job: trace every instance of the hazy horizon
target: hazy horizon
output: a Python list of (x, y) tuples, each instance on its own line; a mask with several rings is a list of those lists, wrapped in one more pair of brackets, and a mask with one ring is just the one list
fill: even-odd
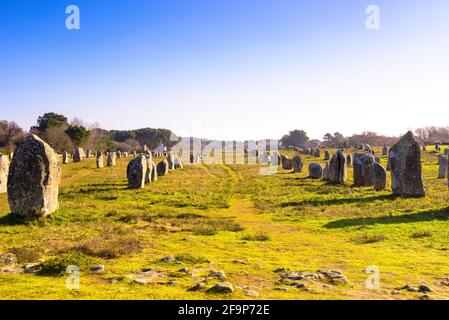
[[(449, 125), (443, 114), (449, 103), (447, 84), (449, 69), (448, 18), (449, 4), (446, 0), (423, 1), (323, 1), (274, 0), (218, 1), (195, 0), (185, 1), (85, 1), (3, 0), (0, 4), (0, 38), (4, 49), (0, 51), (0, 97), (0, 120), (15, 121), (27, 131), (44, 112), (57, 112), (71, 118), (78, 117), (90, 123), (97, 122), (106, 129), (168, 128), (178, 135), (228, 140), (243, 140), (269, 138), (278, 139), (291, 130), (304, 129), (311, 139), (322, 139), (325, 133), (340, 132), (347, 137), (367, 130), (390, 136), (398, 136), (413, 128)], [(81, 30), (66, 30), (66, 9), (68, 4), (80, 6)], [(380, 30), (368, 30), (365, 26), (367, 6), (372, 4), (380, 7)]]

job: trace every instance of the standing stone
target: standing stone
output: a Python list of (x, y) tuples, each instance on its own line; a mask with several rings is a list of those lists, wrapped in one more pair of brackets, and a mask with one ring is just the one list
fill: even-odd
[(388, 154), (388, 148), (385, 144), (382, 150), (382, 156), (387, 156)]
[(69, 162), (69, 157), (68, 153), (64, 151), (62, 155), (63, 160), (63, 164), (68, 164)]
[(320, 148), (317, 147), (316, 149), (315, 147), (314, 156), (319, 158), (320, 156), (321, 158), (321, 152)]
[(444, 155), (449, 155), (449, 150), (447, 147), (444, 151)]
[(297, 173), (301, 172), (303, 167), (303, 163), (300, 156), (299, 155), (295, 155), (292, 160), (293, 170), (296, 174)]
[(387, 174), (385, 168), (380, 164), (376, 162), (373, 165), (373, 184), (374, 188), (378, 191), (384, 190), (386, 188), (386, 184)]
[(122, 157), (122, 153), (120, 150), (116, 152), (116, 155), (117, 159), (123, 158)]
[(325, 166), (323, 170), (323, 180), (328, 181), (329, 179), (329, 163), (330, 162), (326, 161)]
[(324, 160), (328, 161), (329, 159), (330, 161), (330, 154), (328, 150), (326, 150), (324, 154)]
[(346, 162), (347, 166), (351, 166), (353, 162), (352, 155), (350, 154), (349, 153), (346, 157)]
[(9, 170), (9, 161), (6, 155), (2, 155), (0, 152), (0, 193), (6, 193), (7, 191), (8, 174)]
[(420, 197), (425, 196), (425, 191), (422, 178), (421, 156), (420, 147), (418, 143), (410, 131), (399, 140), (390, 150), (389, 154), (389, 158), (391, 169), (391, 174), (393, 194), (403, 197)]
[(11, 162), (13, 158), (14, 153), (12, 151), (9, 155), (9, 161)]
[(84, 156), (84, 152), (83, 148), (76, 148), (73, 155), (73, 162), (79, 162), (83, 161)]
[(375, 161), (374, 156), (370, 153), (354, 153), (354, 160), (353, 167), (354, 165), (353, 174), (354, 186), (358, 187), (373, 186), (373, 168)]
[(130, 161), (127, 167), (128, 187), (134, 189), (141, 189), (145, 187), (145, 183), (147, 168), (147, 162), (145, 156), (142, 155), (137, 157)]
[(309, 166), (309, 177), (313, 179), (321, 179), (323, 176), (323, 168), (321, 164), (317, 163), (310, 163)]
[(157, 178), (158, 176), (156, 164), (152, 161), (151, 162), (151, 180), (152, 182), (156, 182), (158, 180)]
[(92, 155), (92, 153), (90, 149), (86, 149), (86, 158), (90, 158)]
[(147, 168), (146, 171), (145, 179), (145, 183), (150, 183), (154, 180), (152, 179), (153, 171), (153, 164), (152, 157), (149, 155), (144, 155), (146, 159)]
[(104, 161), (102, 152), (98, 150), (96, 154), (96, 164), (97, 168), (103, 168), (104, 166)]
[(116, 164), (116, 153), (112, 152), (108, 152), (107, 155), (107, 166), (115, 166)]
[(180, 158), (176, 158), (174, 161), (174, 168), (177, 169), (181, 169), (183, 168), (183, 164)]
[(292, 160), (287, 157), (289, 156), (285, 156), (283, 155), (281, 160), (282, 168), (285, 170), (292, 170), (293, 166), (293, 164)]
[(339, 183), (344, 183), (346, 180), (346, 157), (343, 151), (340, 149), (337, 153), (332, 156), (329, 166), (329, 180), (330, 182)]
[(271, 165), (275, 165), (277, 166), (281, 165), (281, 157), (279, 153), (280, 152), (275, 151), (271, 156), (271, 157), (270, 161)]
[(168, 161), (164, 159), (165, 160), (160, 161), (157, 165), (157, 175), (160, 176), (165, 176), (169, 172), (168, 168), (169, 166)]
[(175, 170), (174, 163), (174, 155), (170, 152), (167, 157), (168, 166), (168, 170), (171, 171)]
[(448, 165), (448, 157), (444, 155), (439, 155), (438, 158), (439, 168), (438, 179), (444, 179), (447, 177)]
[(61, 172), (58, 163), (58, 157), (51, 147), (35, 135), (28, 135), (18, 146), (16, 152), (10, 167), (8, 179), (8, 198), (10, 209), (13, 214), (25, 217), (37, 217), (46, 216), (58, 209), (58, 192)]

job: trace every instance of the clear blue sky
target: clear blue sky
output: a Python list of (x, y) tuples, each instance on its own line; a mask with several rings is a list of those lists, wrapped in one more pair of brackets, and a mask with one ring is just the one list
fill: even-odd
[[(112, 0), (0, 0), (0, 119), (11, 120), (26, 128), (34, 124), (37, 117), (45, 112), (53, 111), (90, 122), (98, 121), (106, 129), (128, 129), (142, 127), (165, 127), (174, 130), (177, 134), (226, 139), (278, 138), (290, 129), (305, 129), (312, 138), (321, 138), (327, 132), (339, 131), (346, 135), (367, 130), (396, 135), (415, 127), (432, 125), (447, 126), (449, 101), (449, 0), (381, 0), (377, 1), (351, 0)], [(381, 8), (381, 29), (373, 32), (365, 28), (365, 7), (374, 3)], [(65, 7), (71, 4), (79, 5), (81, 13), (81, 30), (67, 31)]]

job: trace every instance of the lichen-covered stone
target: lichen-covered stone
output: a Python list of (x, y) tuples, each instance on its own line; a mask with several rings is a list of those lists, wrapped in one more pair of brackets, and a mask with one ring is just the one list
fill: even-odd
[(384, 167), (379, 163), (375, 162), (373, 165), (373, 184), (374, 188), (378, 191), (384, 190), (386, 187), (387, 173)]
[(28, 135), (18, 146), (16, 152), (10, 167), (8, 179), (8, 199), (11, 213), (25, 217), (35, 217), (46, 216), (58, 209), (58, 197), (60, 178), (61, 174), (57, 155), (50, 146), (35, 135)]
[(7, 186), (9, 167), (9, 161), (7, 156), (3, 155), (0, 152), (0, 193), (6, 193), (7, 191)]
[(157, 165), (157, 175), (159, 176), (163, 176), (167, 175), (169, 171), (168, 169), (169, 165), (167, 160), (161, 160)]
[(310, 163), (309, 166), (309, 177), (313, 179), (321, 179), (323, 176), (323, 168), (321, 164), (317, 163)]
[(127, 167), (128, 187), (134, 189), (140, 189), (145, 187), (145, 181), (147, 169), (147, 162), (146, 157), (142, 155), (137, 157), (130, 161)]
[(420, 197), (425, 196), (425, 190), (423, 184), (420, 146), (413, 136), (412, 132), (409, 132), (401, 138), (399, 142), (392, 147), (389, 152), (389, 160), (391, 171), (392, 186), (393, 194), (403, 197)]

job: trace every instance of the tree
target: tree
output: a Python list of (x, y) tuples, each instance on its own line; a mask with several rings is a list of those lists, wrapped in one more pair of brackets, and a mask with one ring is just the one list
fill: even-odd
[(72, 142), (75, 147), (79, 147), (85, 145), (88, 139), (89, 139), (90, 134), (89, 132), (85, 127), (76, 125), (69, 125), (65, 132), (69, 136), (72, 141)]
[(294, 130), (289, 132), (289, 134), (285, 135), (281, 138), (281, 142), (284, 147), (300, 147), (305, 145), (309, 139), (305, 131), (301, 130)]
[(21, 138), (24, 134), (23, 130), (14, 122), (2, 121), (0, 121), (0, 148), (6, 148), (10, 149), (14, 146), (16, 141)]
[(50, 113), (45, 113), (43, 116), (39, 116), (37, 120), (37, 126), (32, 127), (30, 131), (38, 131), (41, 133), (45, 132), (48, 128), (56, 128), (61, 127), (68, 126), (67, 118), (63, 115), (57, 114), (52, 112)]
[(55, 127), (46, 129), (43, 135), (42, 135), (44, 140), (54, 149), (58, 152), (67, 151), (71, 149), (73, 145), (71, 140), (69, 136), (67, 135), (66, 131), (67, 127), (65, 126), (63, 127)]

